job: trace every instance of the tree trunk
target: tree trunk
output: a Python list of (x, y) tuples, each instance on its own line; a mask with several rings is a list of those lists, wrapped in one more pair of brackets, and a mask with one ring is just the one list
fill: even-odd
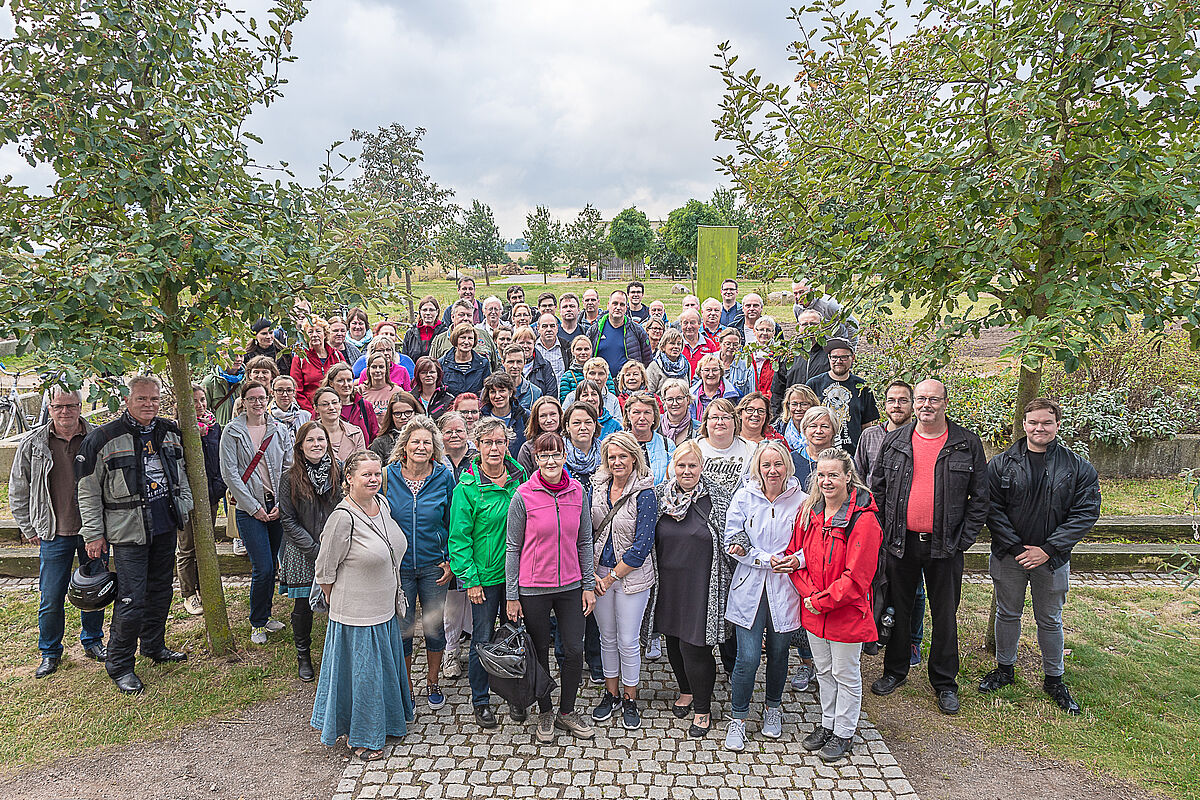
[[(190, 371), (186, 359), (179, 351), (176, 338), (169, 333), (166, 337), (167, 357), (182, 437), (187, 478), (192, 490), (194, 507), (190, 518), (192, 527), (200, 590), (206, 629), (212, 654), (222, 656), (233, 653), (236, 647), (229, 625), (228, 615), (216, 550), (202, 444), (197, 424)], [(174, 316), (178, 309), (177, 296), (165, 289), (161, 293), (162, 307), (166, 315)], [(181, 421), (191, 420), (190, 425)]]
[[(410, 323), (415, 325), (416, 317), (413, 305), (413, 301), (411, 275), (411, 269), (404, 268), (405, 278), (406, 297), (410, 318)], [(389, 284), (390, 282), (390, 271), (389, 273)]]
[(1022, 423), (1024, 415), (1023, 410), (1027, 403), (1039, 396), (1043, 370), (1040, 361), (1038, 368), (1032, 371), (1023, 366), (1020, 370), (1013, 421), (1013, 436), (1014, 440), (1024, 435)]

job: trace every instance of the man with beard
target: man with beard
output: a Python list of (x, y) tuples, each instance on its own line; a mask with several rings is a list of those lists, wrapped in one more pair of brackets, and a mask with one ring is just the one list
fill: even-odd
[(879, 418), (876, 400), (865, 379), (850, 372), (854, 359), (854, 353), (849, 343), (842, 339), (831, 339), (826, 345), (825, 350), (830, 362), (829, 371), (809, 379), (807, 385), (812, 389), (823, 405), (833, 410), (840, 424), (840, 432), (834, 443), (853, 455), (864, 424), (873, 422)]

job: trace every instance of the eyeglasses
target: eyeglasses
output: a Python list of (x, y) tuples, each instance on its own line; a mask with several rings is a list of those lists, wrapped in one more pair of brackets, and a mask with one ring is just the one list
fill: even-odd
[(540, 463), (547, 463), (561, 461), (565, 459), (565, 454), (561, 452), (542, 452), (535, 454), (536, 460)]
[(493, 448), (508, 447), (508, 439), (492, 439), (490, 440), (482, 440), (478, 443), (480, 447), (488, 447)]
[(831, 355), (828, 357), (831, 362), (837, 362), (850, 361), (853, 357), (849, 355)]
[(272, 390), (277, 394), (295, 394), (297, 391), (293, 388), (281, 388), (283, 387)]
[(415, 412), (411, 410), (395, 411), (393, 413), (393, 417), (399, 419), (408, 419), (414, 416)]
[(81, 403), (70, 403), (66, 404), (51, 404), (50, 407), (53, 410), (66, 410), (73, 409), (81, 407)]
[(477, 417), (480, 415), (480, 411), (477, 409), (471, 410), (463, 409), (458, 412), (465, 417)]
[(928, 396), (919, 396), (914, 399), (914, 403), (917, 405), (937, 405), (942, 403), (945, 401), (945, 397)]
[(760, 417), (766, 415), (766, 409), (755, 408), (751, 407), (752, 408), (747, 408), (742, 411), (744, 416), (749, 416)]
[(250, 397), (245, 399), (245, 402), (249, 404), (263, 404), (267, 403), (267, 398), (255, 396), (256, 397)]
[(718, 415), (714, 414), (709, 417), (709, 422), (724, 422), (728, 423), (733, 421), (734, 417), (727, 415)]

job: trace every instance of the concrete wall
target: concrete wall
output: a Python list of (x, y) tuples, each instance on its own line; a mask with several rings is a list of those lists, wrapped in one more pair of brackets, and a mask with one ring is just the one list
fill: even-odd
[(1135, 442), (1131, 447), (1115, 448), (1095, 443), (1091, 448), (1091, 461), (1102, 477), (1173, 477), (1185, 469), (1200, 468), (1200, 435), (1187, 435), (1168, 440)]

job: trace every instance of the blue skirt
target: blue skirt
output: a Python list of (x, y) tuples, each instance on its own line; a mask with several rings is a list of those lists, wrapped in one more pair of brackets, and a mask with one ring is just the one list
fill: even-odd
[(324, 745), (333, 746), (340, 736), (347, 736), (349, 747), (383, 748), (387, 736), (401, 737), (407, 733), (407, 723), (414, 719), (414, 701), (408, 689), (399, 620), (393, 616), (388, 622), (370, 626), (350, 626), (331, 620), (328, 624), (311, 724), (321, 732), (320, 737)]

